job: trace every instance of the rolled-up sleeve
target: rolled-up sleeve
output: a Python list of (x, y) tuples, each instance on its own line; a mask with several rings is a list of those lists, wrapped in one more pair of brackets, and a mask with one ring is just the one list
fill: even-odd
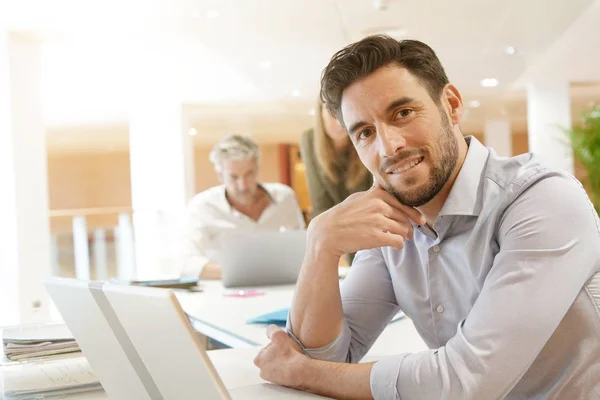
[[(303, 348), (306, 354), (317, 359), (341, 362), (359, 362), (368, 351), (389, 322), (399, 309), (392, 286), (390, 275), (380, 249), (372, 249), (358, 252), (348, 275), (341, 284), (342, 305), (344, 316), (343, 328), (338, 336), (330, 343), (320, 348)], [(287, 329), (293, 336), (293, 328), (291, 324), (291, 318), (288, 318)]]
[(595, 212), (580, 184), (569, 177), (552, 176), (538, 182), (522, 192), (506, 210), (499, 226), (498, 241), (500, 249), (473, 308), (465, 319), (459, 323), (456, 334), (441, 348), (414, 354), (405, 354), (387, 358), (376, 363), (371, 372), (371, 388), (376, 399), (497, 399), (505, 397), (521, 379), (556, 329), (586, 282), (598, 267), (600, 241)]

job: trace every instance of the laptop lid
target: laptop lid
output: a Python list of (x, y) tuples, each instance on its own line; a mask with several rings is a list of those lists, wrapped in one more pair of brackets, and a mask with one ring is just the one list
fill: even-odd
[(170, 290), (162, 289), (125, 286), (100, 282), (87, 282), (63, 278), (50, 278), (46, 283), (47, 289), (68, 326), (110, 398), (121, 399), (184, 399), (230, 400), (229, 395), (174, 295)]
[(121, 399), (152, 399), (145, 388), (139, 375), (129, 360), (119, 340), (106, 320), (101, 309), (89, 288), (88, 282), (62, 278), (50, 278), (45, 282), (47, 290), (93, 370), (101, 382), (104, 389), (110, 398)]
[(272, 231), (256, 231), (245, 234), (231, 234), (223, 236), (221, 244), (221, 253), (218, 260), (222, 269), (222, 282), (225, 287), (262, 286), (285, 284), (292, 284), (296, 282), (303, 262), (306, 245), (306, 230), (291, 230), (282, 232)]

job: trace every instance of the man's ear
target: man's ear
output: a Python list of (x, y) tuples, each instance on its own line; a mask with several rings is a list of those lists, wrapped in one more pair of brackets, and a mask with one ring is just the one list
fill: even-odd
[(216, 170), (216, 174), (219, 182), (222, 184), (224, 183), (223, 175), (222, 171)]
[(451, 121), (452, 125), (458, 125), (461, 120), (463, 112), (463, 106), (462, 97), (460, 93), (456, 87), (452, 84), (448, 83), (443, 90), (443, 97), (444, 105)]

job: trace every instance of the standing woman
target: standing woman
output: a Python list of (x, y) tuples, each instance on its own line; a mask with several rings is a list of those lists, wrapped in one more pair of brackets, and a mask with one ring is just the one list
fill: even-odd
[(304, 133), (301, 138), (301, 155), (305, 165), (307, 182), (312, 208), (312, 218), (345, 200), (349, 195), (355, 192), (368, 190), (372, 185), (372, 177), (362, 163), (346, 131), (335, 117), (330, 114), (319, 98), (315, 114), (315, 123), (314, 128)]

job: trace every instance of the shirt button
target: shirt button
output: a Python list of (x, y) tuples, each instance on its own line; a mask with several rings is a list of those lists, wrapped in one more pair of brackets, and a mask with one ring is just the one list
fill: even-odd
[(432, 248), (435, 253), (439, 253), (440, 249), (441, 248), (437, 245), (436, 245)]
[(444, 312), (444, 308), (441, 304), (437, 306), (436, 311), (440, 314)]

